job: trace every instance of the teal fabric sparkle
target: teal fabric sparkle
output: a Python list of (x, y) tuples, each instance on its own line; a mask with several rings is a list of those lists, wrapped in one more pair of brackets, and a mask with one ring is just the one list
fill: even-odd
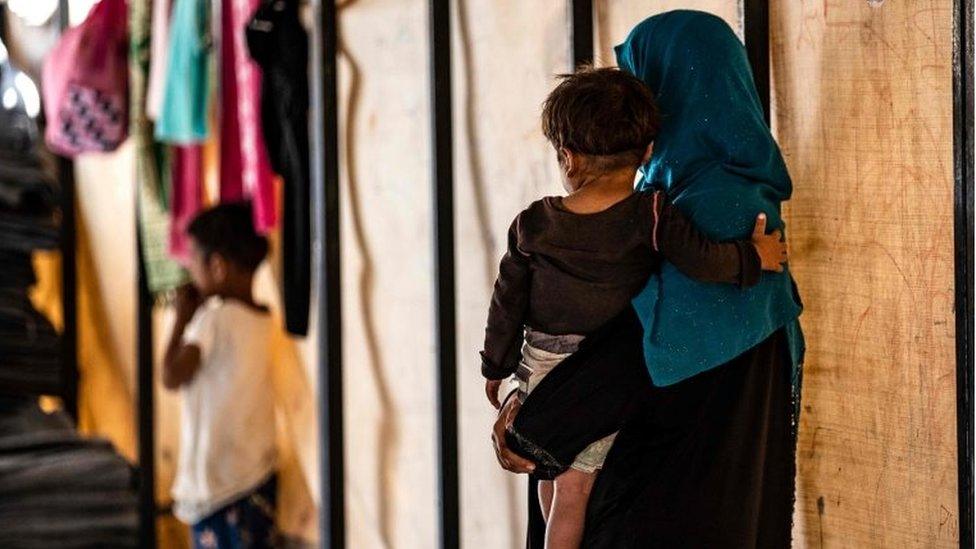
[[(624, 43), (615, 48), (618, 66), (642, 79), (653, 91), (664, 120), (650, 162), (641, 169), (640, 189), (661, 189), (707, 235), (718, 241), (748, 238), (760, 211), (768, 214), (768, 230), (784, 227), (779, 206), (792, 195), (792, 183), (779, 149), (765, 123), (745, 49), (730, 27), (721, 19), (708, 13), (680, 10), (649, 17), (634, 28)], [(790, 343), (796, 381), (803, 353), (803, 338), (797, 321), (802, 307), (790, 273), (763, 272), (761, 283), (749, 289), (692, 281), (673, 266), (667, 262), (632, 302), (644, 327), (645, 360), (655, 386), (668, 386), (723, 364), (762, 342), (776, 331), (785, 327)]]
[(155, 127), (155, 136), (158, 141), (179, 144), (188, 144), (202, 142), (208, 138), (208, 116), (210, 88), (210, 20), (209, 16), (210, 4), (207, 0), (175, 0), (172, 10), (163, 102)]

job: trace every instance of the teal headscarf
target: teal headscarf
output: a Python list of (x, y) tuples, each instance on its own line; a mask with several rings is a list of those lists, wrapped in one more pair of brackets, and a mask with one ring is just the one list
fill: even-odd
[[(767, 213), (769, 230), (783, 227), (779, 204), (790, 197), (793, 185), (778, 147), (766, 126), (744, 47), (724, 20), (707, 13), (681, 10), (650, 17), (635, 27), (624, 43), (615, 48), (619, 66), (643, 80), (653, 91), (664, 120), (650, 162), (642, 168), (640, 187), (665, 190), (675, 204), (708, 236), (719, 241), (748, 238), (760, 211)], [(645, 328), (644, 343), (646, 362), (656, 386), (670, 385), (727, 362), (755, 346), (781, 328), (787, 328), (795, 373), (802, 358), (803, 342), (797, 319), (802, 310), (790, 273), (764, 272), (760, 284), (745, 290), (729, 285), (695, 282), (667, 262), (632, 303)]]

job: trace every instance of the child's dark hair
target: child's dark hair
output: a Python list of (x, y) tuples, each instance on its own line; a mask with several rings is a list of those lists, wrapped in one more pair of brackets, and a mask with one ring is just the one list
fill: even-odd
[(198, 214), (189, 225), (187, 230), (205, 256), (217, 253), (229, 261), (250, 271), (254, 271), (268, 254), (269, 246), (267, 239), (256, 232), (253, 225), (252, 210), (249, 202), (223, 203)]
[(560, 75), (560, 82), (545, 100), (542, 116), (542, 130), (555, 149), (565, 148), (573, 152), (594, 157), (598, 163), (595, 167), (601, 169), (615, 169), (639, 165), (648, 145), (652, 143), (660, 127), (660, 117), (650, 89), (634, 76), (615, 68), (603, 68), (581, 67), (576, 73)]

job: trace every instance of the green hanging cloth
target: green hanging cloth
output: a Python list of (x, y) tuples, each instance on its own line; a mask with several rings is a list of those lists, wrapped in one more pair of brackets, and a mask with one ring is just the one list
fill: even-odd
[(168, 255), (168, 243), (171, 219), (169, 210), (170, 178), (167, 147), (154, 141), (152, 124), (146, 113), (146, 95), (150, 57), (151, 0), (130, 0), (129, 8), (130, 54), (130, 131), (135, 147), (135, 168), (137, 192), (138, 222), (141, 241), (140, 252), (145, 265), (147, 282), (150, 292), (157, 296), (182, 284), (188, 279), (184, 269)]
[[(730, 27), (721, 18), (703, 12), (680, 10), (651, 17), (638, 24), (623, 43), (615, 48), (619, 67), (643, 80), (653, 91), (664, 120), (650, 162), (642, 168), (641, 188), (664, 189), (673, 201), (710, 238), (720, 241), (748, 238), (759, 212), (767, 213), (769, 229), (784, 228), (779, 205), (791, 197), (792, 183), (778, 146), (765, 123), (745, 49)], [(791, 274), (764, 272), (760, 284), (744, 290), (728, 285), (701, 283), (688, 278), (667, 262), (632, 303), (645, 328), (644, 345), (646, 363), (656, 386), (670, 385), (726, 363), (765, 340), (776, 331), (785, 328), (789, 340), (796, 386), (804, 346), (798, 320), (802, 308)]]

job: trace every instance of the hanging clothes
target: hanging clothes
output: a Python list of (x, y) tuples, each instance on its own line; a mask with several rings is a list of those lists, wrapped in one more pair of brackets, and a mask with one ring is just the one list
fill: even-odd
[[(185, 144), (174, 144), (168, 147), (169, 173), (168, 181), (170, 190), (169, 198), (168, 253), (171, 258), (184, 265), (188, 262), (189, 244), (186, 227), (203, 206), (203, 145), (199, 143)], [(152, 4), (150, 47), (150, 67), (146, 95), (146, 116), (150, 119), (156, 119), (162, 107), (168, 67), (169, 39), (172, 1), (168, 0), (154, 0)]]
[(36, 284), (36, 276), (33, 267), (31, 252), (24, 252), (12, 251), (0, 249), (0, 290), (11, 288), (27, 288)]
[[(60, 199), (60, 188), (44, 160), (37, 123), (28, 113), (26, 104), (16, 83), (27, 76), (8, 60), (0, 62), (0, 96), (8, 99), (0, 108), (0, 309), (11, 305), (16, 311), (24, 305), (21, 298), (35, 281), (31, 258), (32, 251), (38, 248), (55, 249), (60, 241), (60, 229), (57, 221)], [(0, 326), (8, 319), (0, 312)], [(5, 350), (0, 348), (0, 357), (9, 357)], [(26, 340), (11, 339), (15, 345)]]
[(140, 249), (146, 270), (147, 284), (151, 293), (156, 294), (176, 288), (188, 279), (185, 272), (167, 253), (171, 219), (168, 205), (170, 192), (167, 148), (153, 140), (153, 128), (145, 113), (147, 80), (149, 65), (150, 31), (150, 0), (131, 0), (130, 5), (130, 77), (131, 131), (135, 148), (135, 167), (140, 238)]
[(308, 72), (308, 36), (300, 21), (298, 0), (266, 0), (258, 9), (247, 28), (247, 43), (251, 56), (260, 64), (263, 77), (261, 103), (262, 126), (272, 168), (284, 179), (283, 190), (281, 251), (282, 287), (286, 331), (296, 335), (306, 335), (308, 327), (311, 261), (310, 237), (311, 231), (309, 206), (310, 197), (308, 111), (309, 107)]
[(194, 145), (171, 146), (171, 170), (172, 184), (171, 207), (172, 219), (169, 238), (169, 254), (184, 265), (189, 261), (189, 238), (186, 230), (189, 224), (203, 206), (203, 145)]
[[(12, 102), (4, 102), (0, 107), (0, 153), (7, 158), (38, 161), (38, 149), (39, 131), (36, 121), (27, 113), (26, 104), (23, 97), (16, 84), (19, 74), (25, 74), (12, 64), (9, 57), (0, 63), (0, 97), (12, 97), (16, 100)], [(5, 46), (0, 41), (0, 52), (5, 51)]]
[(102, 0), (94, 6), (82, 24), (66, 30), (45, 61), (43, 69), (43, 95), (46, 119), (45, 138), (51, 149), (65, 156), (72, 156), (85, 152), (101, 152), (114, 150), (125, 140), (127, 124), (127, 70), (125, 24), (127, 7), (124, 0)]
[[(60, 241), (60, 232), (55, 213), (58, 207), (59, 195), (56, 182), (36, 157), (30, 154), (17, 155), (0, 151), (0, 249), (18, 250), (27, 253), (36, 248), (52, 249), (57, 247)], [(0, 261), (0, 270), (6, 269), (7, 265)], [(7, 117), (0, 117), (1, 122)]]
[(174, 0), (172, 11), (162, 102), (156, 121), (155, 136), (158, 140), (169, 143), (187, 144), (204, 140), (208, 134), (208, 114), (211, 85), (211, 67), (212, 39), (209, 20), (208, 0)]
[(148, 80), (146, 99), (146, 111), (148, 119), (156, 121), (161, 110), (165, 86), (168, 61), (170, 22), (172, 4), (171, 0), (154, 0), (152, 4), (150, 36), (150, 68)]
[(274, 178), (269, 162), (259, 118), (259, 107), (261, 88), (261, 70), (248, 56), (244, 41), (244, 31), (258, 4), (258, 0), (221, 0), (220, 17), (221, 24), (220, 53), (220, 201), (233, 201), (248, 197), (253, 203), (256, 230), (266, 232), (275, 226), (277, 219)]
[[(61, 394), (63, 377), (61, 339), (48, 319), (34, 308), (29, 298), (26, 286), (10, 288), (0, 288), (0, 356), (4, 357), (0, 365), (0, 394), (30, 395)], [(0, 249), (7, 247), (0, 242)], [(24, 256), (30, 252), (22, 252)]]
[(62, 390), (63, 372), (61, 339), (48, 319), (35, 309), (28, 296), (28, 289), (36, 281), (30, 256), (35, 249), (57, 249), (61, 237), (57, 214), (61, 195), (56, 181), (45, 167), (38, 147), (40, 138), (36, 123), (27, 112), (25, 102), (14, 82), (24, 75), (7, 61), (0, 62), (0, 95), (6, 99), (0, 109), (0, 393), (8, 395), (60, 394)]

